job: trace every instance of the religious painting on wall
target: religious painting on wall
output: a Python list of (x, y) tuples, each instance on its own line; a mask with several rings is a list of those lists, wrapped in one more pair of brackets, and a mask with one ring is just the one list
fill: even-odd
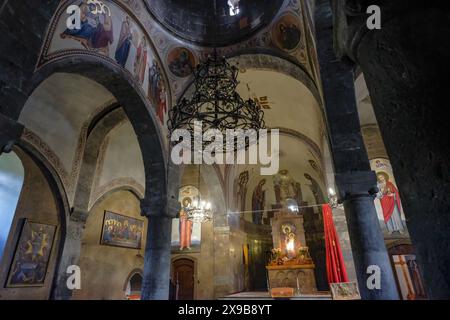
[(149, 70), (149, 79), (148, 98), (152, 103), (155, 109), (158, 118), (162, 125), (165, 123), (165, 118), (167, 111), (167, 96), (165, 84), (163, 80), (160, 64), (155, 60), (153, 60)]
[(287, 14), (278, 21), (273, 28), (272, 34), (274, 43), (277, 47), (283, 50), (288, 51), (292, 51), (296, 49), (301, 45), (302, 37), (302, 30), (299, 19), (295, 16), (291, 14)]
[(345, 282), (343, 283), (331, 283), (330, 286), (331, 291), (333, 300), (360, 300), (361, 298), (358, 286), (356, 282)]
[(397, 185), (395, 181), (392, 168), (390, 162), (386, 159), (379, 158), (371, 160), (371, 168), (376, 172), (377, 178), (377, 184), (380, 191), (378, 197), (375, 202), (379, 221), (385, 238), (400, 238), (408, 237), (408, 232), (406, 226), (406, 222)]
[(412, 300), (427, 299), (424, 286), (422, 278), (419, 267), (416, 261), (416, 255), (394, 255), (392, 256), (395, 268), (395, 270), (398, 281), (399, 288), (403, 300)]
[(188, 220), (187, 215), (184, 209), (193, 203), (194, 199), (200, 195), (198, 189), (193, 186), (185, 186), (180, 189), (179, 196), (179, 200), (181, 204), (181, 209), (178, 218), (173, 219), (172, 226), (172, 235), (171, 240), (172, 252), (176, 253), (197, 252), (200, 250), (201, 242), (201, 223)]
[(102, 230), (101, 243), (102, 245), (106, 245), (127, 248), (140, 249), (144, 230), (144, 221), (130, 217), (107, 211), (105, 211)]
[(167, 63), (171, 72), (176, 76), (182, 78), (186, 77), (190, 75), (194, 72), (196, 64), (196, 60), (194, 55), (191, 51), (186, 48), (178, 47), (171, 50), (169, 54), (167, 59)]
[[(170, 100), (167, 88), (167, 79), (159, 66), (160, 62), (156, 54), (156, 50), (151, 40), (134, 16), (117, 2), (108, 0), (76, 0), (72, 1), (63, 1), (57, 11), (50, 27), (49, 33), (44, 44), (42, 55), (39, 62), (40, 67), (51, 61), (73, 55), (86, 54), (115, 63), (128, 72), (142, 88), (155, 108), (157, 116), (160, 121), (163, 131), (167, 131), (167, 115), (168, 109), (167, 104)], [(68, 28), (67, 23), (68, 16), (66, 10), (69, 5), (79, 5), (81, 12), (81, 28)]]
[(7, 282), (7, 287), (18, 287), (43, 286), (44, 284), (51, 253), (57, 227), (52, 225), (34, 222), (26, 219), (22, 228), (17, 247), (14, 256), (12, 265), (9, 274)]

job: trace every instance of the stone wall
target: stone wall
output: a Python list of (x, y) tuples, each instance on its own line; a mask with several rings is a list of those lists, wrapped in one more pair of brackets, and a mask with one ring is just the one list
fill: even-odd
[[(147, 230), (147, 219), (140, 216), (140, 201), (130, 192), (125, 190), (121, 190), (112, 193), (95, 205), (90, 212), (87, 221), (84, 235), (82, 240), (81, 255), (79, 264), (81, 269), (81, 290), (74, 292), (73, 299), (118, 300), (122, 300), (126, 298), (125, 293), (126, 283), (131, 272), (136, 269), (143, 270), (144, 259), (143, 258), (143, 251), (145, 247)], [(142, 239), (142, 250), (100, 245), (103, 219), (105, 210), (144, 220), (144, 235)]]
[[(0, 288), (0, 300), (8, 299), (17, 300), (27, 299), (40, 300), (44, 300), (50, 297), (57, 259), (57, 255), (61, 239), (61, 229), (57, 203), (47, 180), (42, 171), (29, 156), (19, 149), (15, 148), (14, 150), (21, 160), (25, 171), (25, 177), (23, 186), (16, 210), (15, 216), (11, 226), (11, 230), (6, 244), (4, 254), (0, 266), (0, 282), (2, 285)], [(11, 288), (5, 288), (4, 284), (6, 283), (10, 267), (14, 258), (14, 254), (20, 234), (22, 219), (29, 219), (35, 222), (49, 224), (58, 226), (52, 249), (45, 279), (44, 285), (37, 287)]]
[(214, 262), (212, 258), (214, 254), (213, 231), (214, 233), (213, 222), (207, 222), (202, 224), (201, 247), (200, 252), (194, 253), (190, 253), (172, 254), (172, 261), (182, 258), (187, 258), (195, 261), (196, 268), (194, 278), (194, 299), (203, 300), (214, 299)]

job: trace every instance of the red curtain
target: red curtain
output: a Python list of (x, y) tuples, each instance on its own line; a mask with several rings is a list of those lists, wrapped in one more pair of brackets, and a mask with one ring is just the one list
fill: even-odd
[(332, 210), (329, 204), (324, 204), (322, 208), (324, 224), (324, 229), (326, 249), (326, 263), (328, 279), (328, 283), (337, 283), (348, 282), (348, 278), (346, 269), (340, 245), (333, 220), (332, 214)]

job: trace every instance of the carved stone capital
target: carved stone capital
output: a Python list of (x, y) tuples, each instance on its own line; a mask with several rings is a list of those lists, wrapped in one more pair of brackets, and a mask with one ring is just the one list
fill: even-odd
[(3, 152), (9, 153), (12, 149), (12, 146), (19, 140), (22, 134), (24, 127), (18, 123), (14, 120), (1, 114), (0, 115), (0, 154)]
[(373, 171), (355, 171), (342, 174), (336, 174), (335, 179), (339, 193), (340, 200), (343, 201), (359, 197), (371, 197), (375, 198), (376, 195), (379, 190), (377, 186), (376, 173)]

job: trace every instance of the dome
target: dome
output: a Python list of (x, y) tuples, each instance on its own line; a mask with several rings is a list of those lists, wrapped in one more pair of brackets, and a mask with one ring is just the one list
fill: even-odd
[[(284, 0), (188, 0), (145, 0), (146, 5), (151, 14), (167, 29), (180, 38), (205, 46), (223, 46), (232, 44), (248, 38), (261, 28), (271, 22), (283, 4)], [(232, 12), (229, 2), (235, 3), (234, 12)]]

